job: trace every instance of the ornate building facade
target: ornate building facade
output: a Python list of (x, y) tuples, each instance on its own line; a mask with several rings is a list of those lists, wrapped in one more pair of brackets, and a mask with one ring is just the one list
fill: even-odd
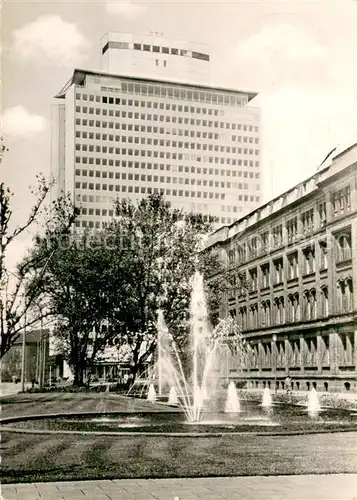
[(332, 159), (331, 165), (320, 169), (315, 175), (229, 226), (222, 227), (212, 234), (208, 243), (209, 250), (218, 251), (227, 270), (232, 287), (219, 313), (236, 317), (246, 338), (248, 347), (247, 362), (243, 371), (238, 370), (238, 361), (231, 354), (229, 364), (229, 378), (244, 381), (252, 388), (283, 388), (287, 374), (292, 378), (294, 390), (308, 390), (313, 386), (319, 391), (357, 391), (357, 143)]

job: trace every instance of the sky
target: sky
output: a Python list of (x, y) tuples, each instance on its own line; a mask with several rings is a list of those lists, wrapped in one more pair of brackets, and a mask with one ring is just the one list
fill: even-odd
[[(314, 173), (328, 152), (335, 147), (341, 151), (357, 141), (357, 0), (202, 1), (174, 0), (134, 2), (130, 0), (98, 1), (52, 1), (4, 0), (1, 12), (2, 20), (1, 75), (2, 135), (9, 150), (0, 171), (0, 175), (14, 192), (14, 223), (24, 220), (33, 202), (29, 189), (40, 172), (50, 177), (50, 114), (53, 97), (71, 77), (74, 68), (100, 69), (100, 38), (108, 31), (141, 33), (160, 32), (169, 37), (209, 44), (212, 57), (211, 85), (254, 91), (259, 95), (250, 103), (262, 109), (262, 137), (263, 201), (267, 201)], [(13, 251), (13, 258), (31, 235), (26, 234)]]

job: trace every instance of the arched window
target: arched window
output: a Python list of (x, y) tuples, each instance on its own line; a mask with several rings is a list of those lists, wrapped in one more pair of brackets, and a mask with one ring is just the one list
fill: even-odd
[(240, 322), (242, 330), (246, 330), (247, 328), (247, 310), (245, 306), (240, 308)]
[(249, 316), (250, 314), (249, 323), (249, 328), (257, 328), (258, 326), (258, 311), (257, 304), (252, 304), (249, 308)]
[(267, 326), (270, 326), (271, 324), (271, 304), (269, 300), (267, 301), (266, 302), (266, 320)]
[(285, 321), (285, 312), (284, 301), (284, 297), (280, 297), (279, 303), (280, 319), (280, 324), (283, 324)]
[(266, 302), (263, 301), (261, 305), (260, 312), (261, 316), (261, 320), (260, 321), (262, 326), (268, 326), (266, 320)]
[(310, 293), (309, 291), (305, 291), (303, 295), (303, 306), (302, 315), (304, 320), (310, 319), (309, 316), (310, 311), (309, 306)]
[(321, 314), (324, 318), (325, 317), (329, 315), (328, 300), (328, 290), (327, 286), (323, 286), (321, 289)]
[(348, 312), (354, 311), (353, 310), (353, 284), (352, 277), (348, 277), (347, 280), (348, 298), (348, 305), (347, 303), (348, 308)]
[(229, 311), (230, 315), (233, 319), (236, 318), (237, 312), (236, 314), (236, 309), (234, 308)]
[(337, 261), (339, 262), (343, 262), (352, 259), (352, 255), (351, 234), (347, 233), (342, 233), (344, 234), (340, 234), (336, 237), (337, 247)]
[(309, 319), (316, 319), (316, 293), (315, 289), (311, 289), (313, 290), (310, 290), (309, 299), (310, 308)]
[(294, 322), (295, 320), (295, 311), (294, 304), (295, 300), (294, 295), (290, 295), (289, 294), (288, 299), (287, 315), (289, 321)]
[(353, 311), (353, 285), (351, 276), (346, 278), (343, 278), (338, 281), (337, 286), (337, 302), (338, 312), (343, 313), (347, 313)]

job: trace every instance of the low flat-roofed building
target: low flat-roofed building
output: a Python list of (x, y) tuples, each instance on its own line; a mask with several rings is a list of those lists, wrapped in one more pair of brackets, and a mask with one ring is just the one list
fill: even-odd
[[(39, 382), (40, 378), (46, 383), (49, 376), (49, 347), (50, 337), (48, 329), (38, 330), (29, 330), (25, 335), (25, 382)], [(8, 352), (4, 356), (1, 361), (1, 378), (3, 382), (20, 381), (21, 377), (23, 344), (23, 332), (21, 332)]]

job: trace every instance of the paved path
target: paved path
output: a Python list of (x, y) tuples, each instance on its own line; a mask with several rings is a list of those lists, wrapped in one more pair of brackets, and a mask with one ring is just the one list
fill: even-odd
[(45, 483), (3, 485), (1, 500), (155, 500), (197, 500), (201, 499), (212, 500), (288, 500), (357, 500), (357, 474), (335, 474), (333, 475), (316, 475), (252, 477), (209, 478), (177, 479), (133, 479)]

